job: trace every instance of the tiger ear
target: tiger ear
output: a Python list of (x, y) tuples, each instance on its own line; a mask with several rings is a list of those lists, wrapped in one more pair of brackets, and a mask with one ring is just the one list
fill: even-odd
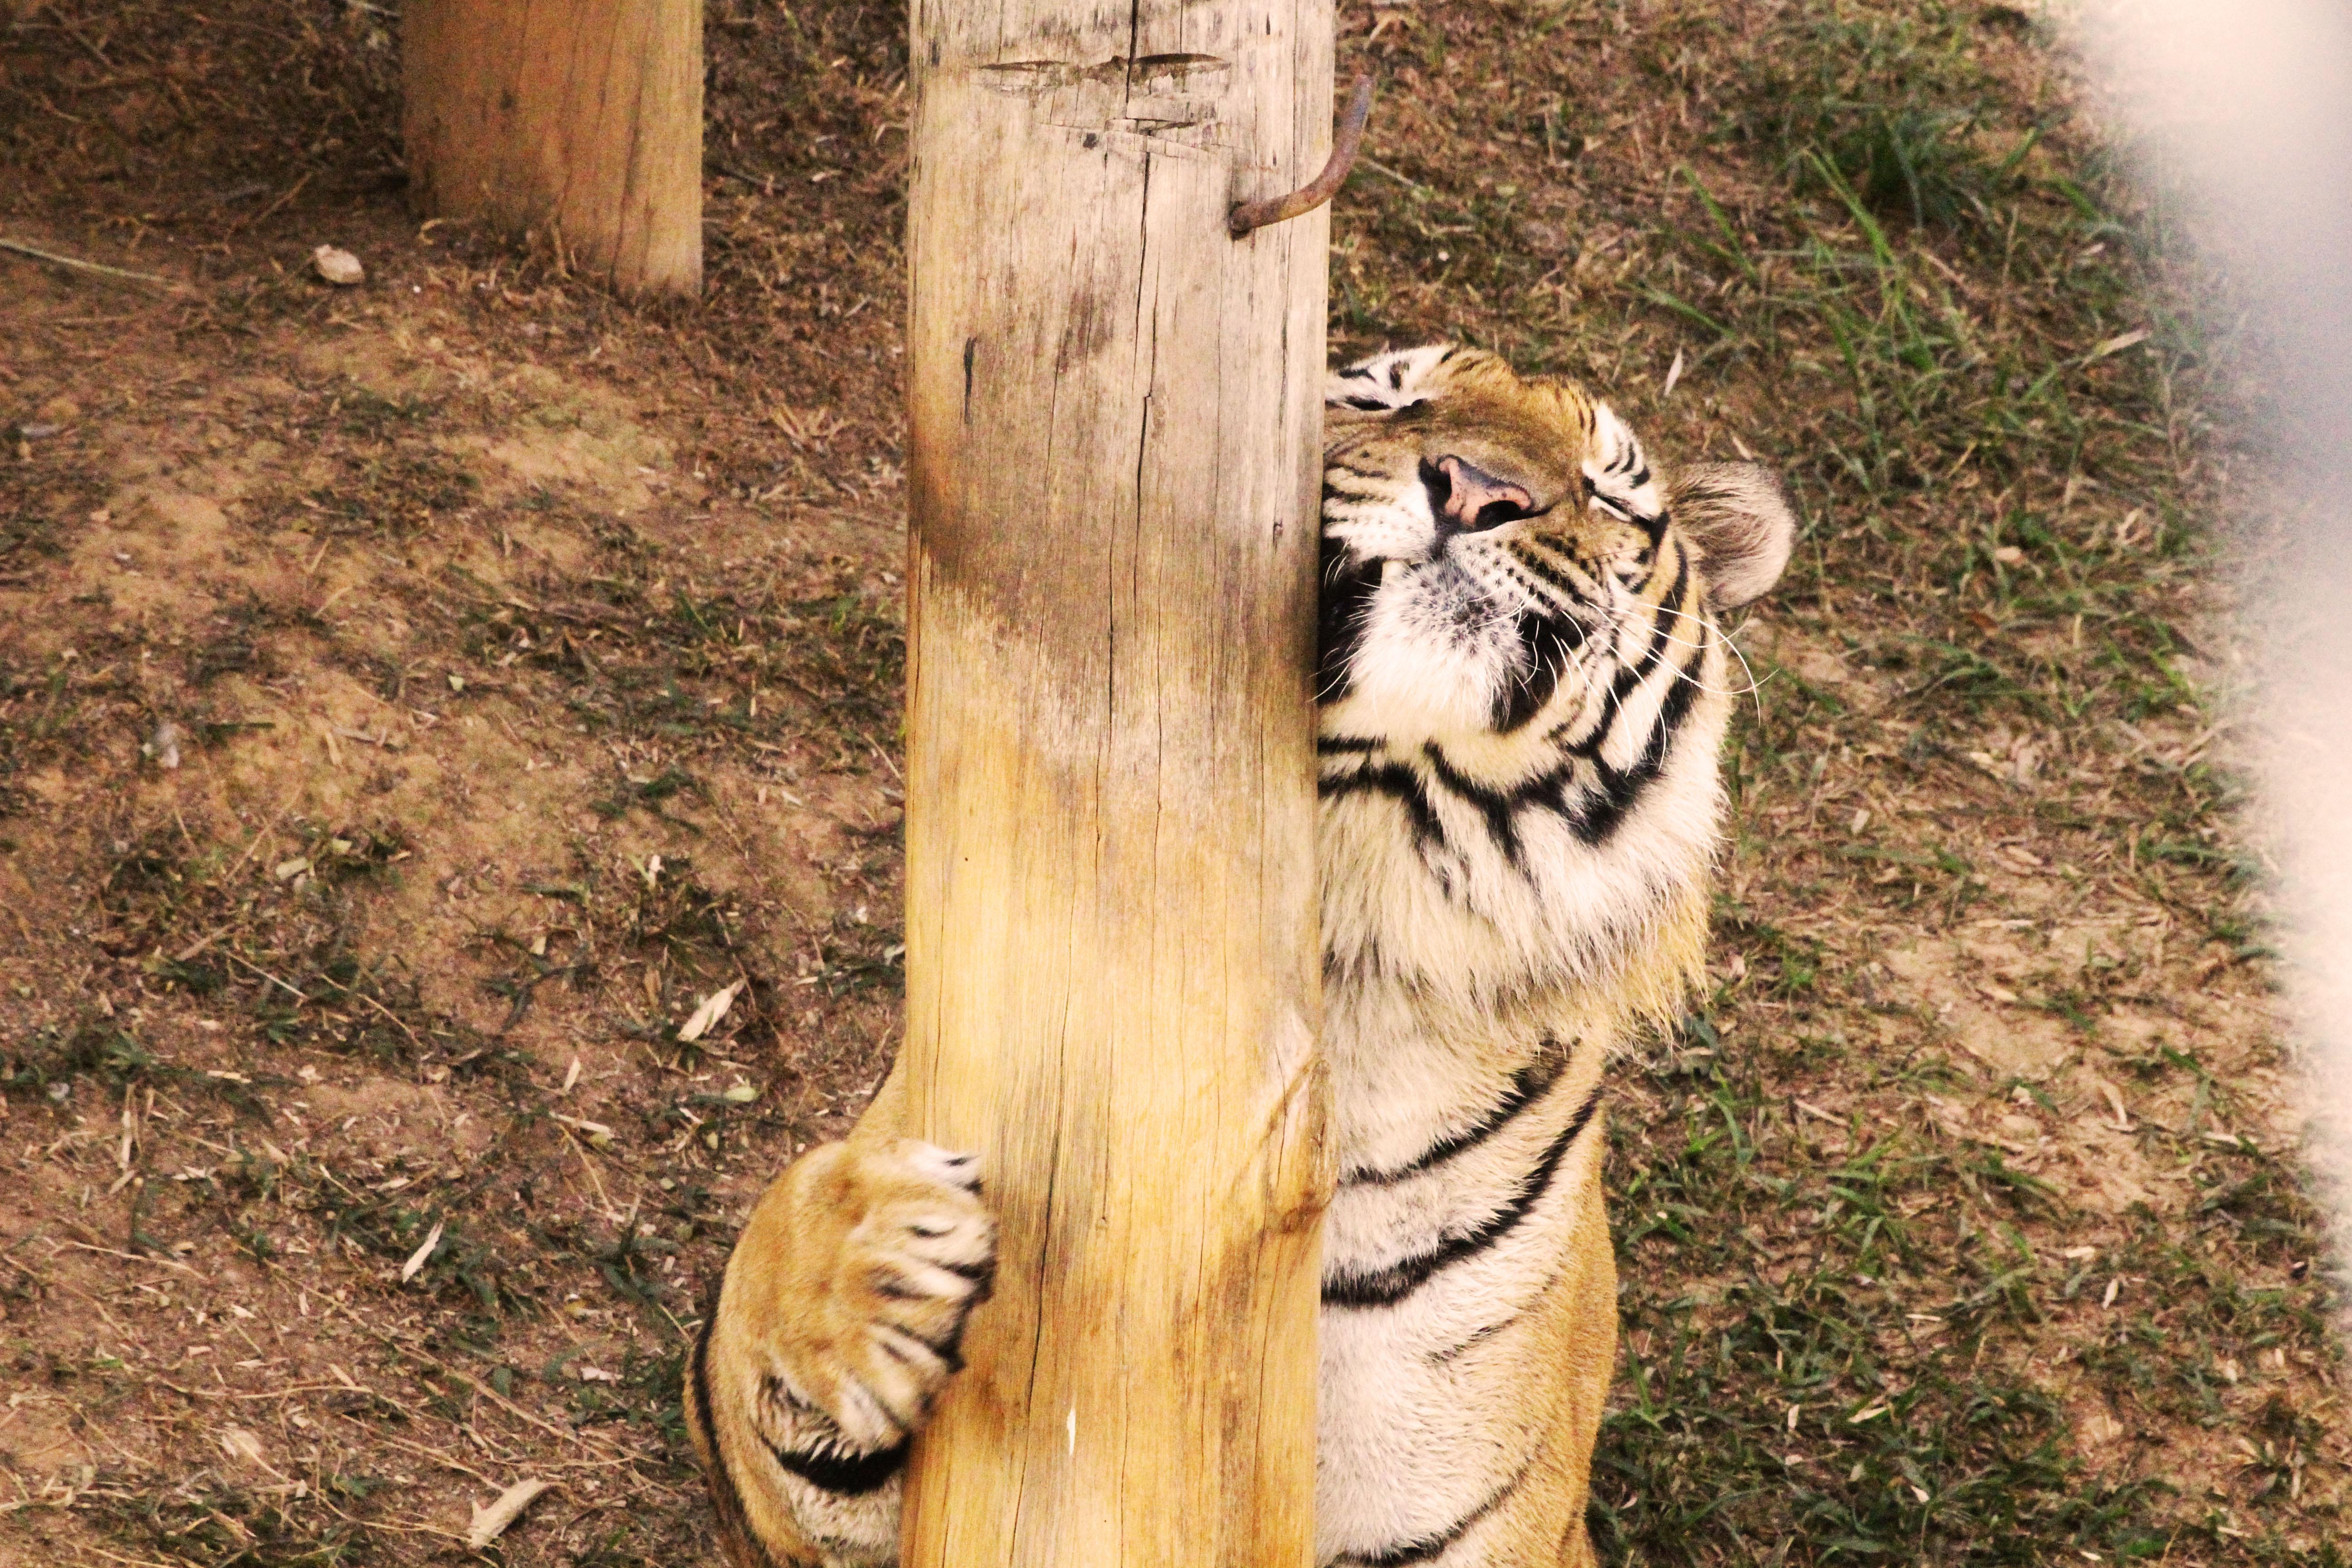
[(1728, 610), (1760, 598), (1779, 579), (1790, 554), (1798, 523), (1783, 482), (1770, 468), (1754, 461), (1692, 464), (1675, 476), (1667, 488), (1671, 520), (1700, 558), (1715, 607)]

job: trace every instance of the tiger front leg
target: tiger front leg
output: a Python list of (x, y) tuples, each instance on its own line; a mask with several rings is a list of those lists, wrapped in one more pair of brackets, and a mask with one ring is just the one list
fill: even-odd
[(689, 1426), (710, 1483), (726, 1553), (736, 1568), (850, 1568), (896, 1563), (901, 1474), (910, 1442), (949, 1377), (962, 1365), (958, 1350), (970, 1310), (986, 1297), (995, 1261), (995, 1224), (981, 1201), (978, 1160), (914, 1140), (856, 1139), (814, 1149), (789, 1167), (762, 1197), (731, 1255), (714, 1310), (690, 1361), (686, 1395)]

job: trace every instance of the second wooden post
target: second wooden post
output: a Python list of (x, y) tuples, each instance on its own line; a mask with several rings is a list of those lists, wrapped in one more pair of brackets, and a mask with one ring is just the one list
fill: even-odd
[(413, 203), (426, 216), (483, 219), (516, 237), (536, 229), (572, 265), (631, 293), (698, 293), (701, 284), (702, 0), (409, 0), (403, 19), (404, 75), (404, 139)]
[(1305, 1568), (1312, 1560), (1318, 1221), (1331, 1182), (1319, 1062), (1311, 673), (1328, 221), (1321, 212), (1233, 240), (1227, 209), (1310, 179), (1329, 143), (1332, 28), (1328, 3), (1146, 0), (1137, 6), (916, 0), (912, 26), (918, 102), (909, 220), (911, 484), (908, 1075), (916, 1129), (939, 1143), (983, 1151), (1003, 1237), (995, 1299), (974, 1315), (963, 1372), (916, 1450), (902, 1561), (909, 1568), (994, 1564)]

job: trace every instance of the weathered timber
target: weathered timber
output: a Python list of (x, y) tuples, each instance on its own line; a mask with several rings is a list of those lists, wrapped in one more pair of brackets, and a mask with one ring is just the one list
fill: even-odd
[(701, 285), (702, 0), (410, 0), (403, 14), (404, 89), (404, 132), (412, 200), (422, 216), (480, 219), (513, 236), (538, 233), (571, 268), (607, 279), (625, 292), (696, 293)]
[(1333, 120), (1328, 3), (917, 3), (911, 21), (917, 101), (910, 212), (910, 682), (906, 1068), (916, 1130), (943, 1145), (983, 1150), (1003, 1237), (995, 1298), (974, 1316), (961, 1373), (916, 1450), (902, 1561), (910, 1567), (1304, 1568), (1311, 1562), (1318, 1225), (1331, 1179), (1318, 1055), (1311, 675), (1328, 217), (1320, 210), (1235, 240), (1226, 228), (1234, 204), (1291, 191), (1322, 166)]

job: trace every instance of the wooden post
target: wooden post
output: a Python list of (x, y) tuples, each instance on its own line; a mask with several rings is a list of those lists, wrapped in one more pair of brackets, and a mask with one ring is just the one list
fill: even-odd
[(1296, 187), (1318, 169), (1330, 139), (1332, 21), (1328, 0), (915, 1), (912, 26), (917, 105), (909, 220), (911, 484), (907, 1073), (914, 1129), (943, 1145), (983, 1151), (1003, 1238), (994, 1299), (974, 1314), (962, 1373), (916, 1448), (901, 1562), (909, 1567), (1305, 1568), (1311, 1563), (1319, 1217), (1331, 1184), (1320, 1062), (1311, 699), (1328, 220), (1321, 211), (1234, 240), (1225, 227), (1232, 204)]
[(404, 140), (413, 202), (424, 216), (481, 218), (516, 237), (533, 230), (548, 237), (566, 263), (631, 292), (697, 293), (701, 280), (702, 0), (410, 0), (404, 14)]

